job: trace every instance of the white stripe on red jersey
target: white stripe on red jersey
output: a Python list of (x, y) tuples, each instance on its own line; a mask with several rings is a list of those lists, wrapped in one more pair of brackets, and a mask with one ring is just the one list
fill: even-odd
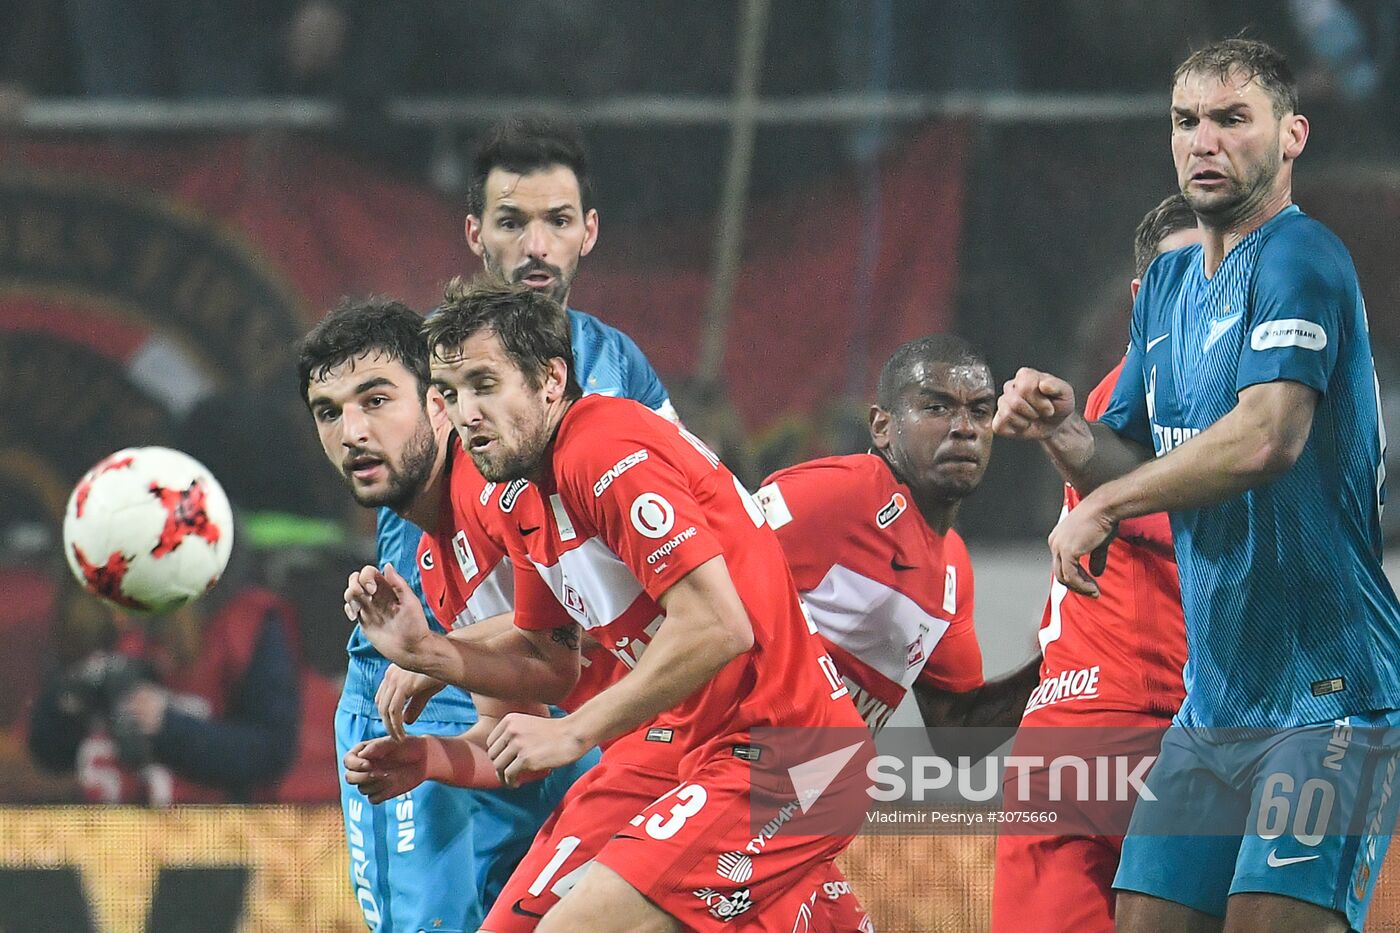
[(899, 482), (883, 459), (873, 453), (812, 460), (773, 474), (759, 491), (758, 498), (778, 535), (809, 614), (830, 647), (844, 678), (854, 687), (857, 706), (872, 729), (878, 730), (917, 680), (948, 691), (963, 692), (983, 685), (981, 654), (973, 626), (973, 574), (965, 545), (955, 530), (941, 536), (924, 521), (907, 486)]
[(754, 629), (754, 645), (681, 704), (657, 717), (656, 725), (676, 729), (676, 741), (690, 749), (745, 742), (750, 729), (762, 727), (852, 726), (860, 722), (820, 641), (809, 633), (781, 548), (750, 496), (709, 450), (682, 429), (631, 401), (591, 396), (574, 403), (560, 425), (538, 487), (549, 508), (521, 502), (529, 517), (519, 521), (540, 530), (522, 537), (526, 550), (516, 561), (517, 626), (542, 631), (574, 621), (625, 662), (635, 663), (664, 619), (658, 599), (688, 572), (721, 555)]

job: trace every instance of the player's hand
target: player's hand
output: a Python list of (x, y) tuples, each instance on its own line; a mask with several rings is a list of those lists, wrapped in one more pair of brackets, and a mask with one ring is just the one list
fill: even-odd
[(406, 736), (403, 724), (415, 722), (431, 698), (445, 687), (445, 683), (423, 674), (406, 670), (395, 664), (388, 667), (376, 692), (375, 702), (388, 734), (401, 742)]
[[(1051, 550), (1053, 570), (1057, 579), (1071, 591), (1096, 599), (1101, 592), (1095, 579), (1106, 567), (1109, 545), (1116, 533), (1116, 523), (1098, 510), (1091, 495), (1066, 514), (1051, 532), (1048, 541)], [(1086, 555), (1091, 556), (1087, 572), (1080, 560)]]
[(409, 585), (390, 563), (383, 572), (370, 564), (349, 576), (344, 598), (347, 618), (360, 623), (363, 632), (377, 651), (392, 662), (408, 668), (412, 667), (412, 659), (424, 641), (432, 636), (420, 602)]
[(427, 763), (427, 736), (409, 736), (401, 741), (386, 736), (359, 743), (346, 753), (343, 760), (346, 782), (358, 788), (374, 805), (399, 796), (415, 788), (426, 779)]
[(1037, 440), (1047, 439), (1075, 410), (1075, 400), (1072, 387), (1066, 381), (1050, 374), (1022, 366), (1013, 379), (1005, 382), (992, 423), (993, 430), (1000, 436)]
[(531, 774), (571, 764), (588, 752), (592, 745), (575, 734), (568, 717), (557, 719), (520, 713), (510, 713), (503, 717), (488, 737), (488, 752), (502, 784), (519, 787)]

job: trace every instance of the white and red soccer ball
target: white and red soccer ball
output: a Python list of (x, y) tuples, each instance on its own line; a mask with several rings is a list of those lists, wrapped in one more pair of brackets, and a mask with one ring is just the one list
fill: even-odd
[(63, 527), (64, 553), (77, 580), (93, 595), (123, 609), (164, 614), (197, 598), (214, 586), (227, 566), (233, 539), (233, 516), (227, 497), (211, 473), (196, 460), (178, 451), (157, 446), (123, 449), (101, 460), (78, 483), (68, 501)]

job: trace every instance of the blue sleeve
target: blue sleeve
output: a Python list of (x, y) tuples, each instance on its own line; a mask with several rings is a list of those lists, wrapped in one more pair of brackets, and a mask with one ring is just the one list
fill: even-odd
[(1144, 351), (1143, 347), (1142, 324), (1146, 306), (1143, 299), (1148, 289), (1145, 281), (1134, 307), (1129, 344), (1121, 373), (1107, 407), (1098, 420), (1120, 436), (1143, 446), (1150, 450), (1155, 449), (1152, 437), (1148, 395), (1143, 370)]
[(669, 403), (669, 396), (663, 384), (644, 353), (628, 335), (618, 331), (620, 354), (625, 364), (625, 392), (627, 397), (643, 404), (654, 411), (660, 409)]
[(417, 561), (418, 546), (423, 534), (419, 528), (387, 507), (382, 507), (378, 510), (376, 524), (376, 564), (381, 570), (391, 562), (418, 597), (424, 608), (425, 616), (430, 620), (434, 618), (423, 594), (420, 571)]
[(1301, 221), (1281, 230), (1261, 246), (1256, 265), (1251, 299), (1245, 323), (1249, 334), (1240, 352), (1235, 389), (1281, 380), (1297, 381), (1320, 392), (1326, 391), (1344, 333), (1345, 310), (1357, 292), (1355, 273), (1340, 244), (1318, 225)]

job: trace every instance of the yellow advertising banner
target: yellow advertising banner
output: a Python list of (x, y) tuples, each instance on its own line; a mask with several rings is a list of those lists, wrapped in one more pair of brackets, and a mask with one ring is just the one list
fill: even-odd
[[(340, 813), (336, 808), (243, 807), (188, 807), (163, 811), (106, 807), (0, 808), (0, 929), (8, 933), (153, 933), (226, 930), (230, 933), (358, 933), (366, 928), (348, 882), (348, 858)], [(841, 860), (846, 875), (883, 933), (972, 933), (988, 928), (995, 838), (990, 836), (878, 836), (859, 837)], [(1372, 930), (1400, 930), (1400, 884), (1391, 870), (1382, 874), (1367, 925)]]

